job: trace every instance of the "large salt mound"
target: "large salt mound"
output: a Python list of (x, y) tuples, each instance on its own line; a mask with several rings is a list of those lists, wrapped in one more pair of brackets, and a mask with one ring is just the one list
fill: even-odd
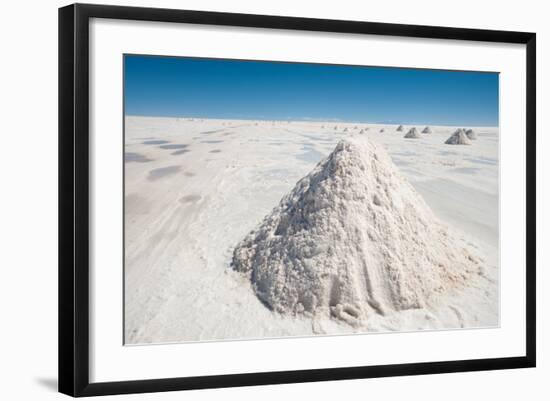
[(332, 153), (322, 161), (287, 194), (257, 228), (238, 244), (234, 251), (232, 264), (233, 268), (248, 275), (259, 299), (268, 307), (283, 314), (325, 315), (340, 319), (352, 325), (359, 325), (367, 320), (370, 314), (379, 314), (431, 305), (439, 296), (454, 288), (466, 285), (471, 275), (482, 271), (478, 260), (467, 251), (461, 242), (438, 221), (424, 201), (397, 169), (383, 148), (373, 143), (365, 135), (340, 141)]
[(469, 145), (470, 141), (465, 133), (463, 129), (457, 129), (445, 142), (445, 144), (458, 145)]
[(417, 127), (414, 127), (410, 129), (404, 137), (405, 138), (411, 138), (416, 139), (421, 138), (421, 136), (416, 128)]

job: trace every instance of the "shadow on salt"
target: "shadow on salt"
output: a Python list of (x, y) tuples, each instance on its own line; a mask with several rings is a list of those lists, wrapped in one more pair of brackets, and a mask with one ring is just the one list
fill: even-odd
[(168, 145), (163, 145), (159, 146), (159, 148), (164, 149), (183, 149), (187, 147), (189, 145), (183, 144), (166, 144)]
[(125, 152), (124, 157), (124, 161), (127, 162), (137, 162), (141, 163), (150, 162), (154, 160), (148, 158), (144, 155), (139, 153), (133, 152)]
[(182, 203), (192, 203), (197, 201), (201, 199), (201, 196), (196, 194), (190, 194), (192, 195), (187, 195), (180, 198), (179, 201)]
[(146, 141), (142, 142), (142, 144), (147, 145), (155, 145), (168, 144), (169, 142), (170, 141), (162, 140), (148, 140), (150, 141)]
[(181, 169), (181, 167), (176, 165), (172, 166), (171, 166), (150, 170), (147, 179), (150, 181), (154, 181), (176, 173)]
[(184, 154), (190, 152), (190, 150), (186, 149), (179, 149), (181, 150), (177, 150), (171, 153), (171, 155), (179, 155)]

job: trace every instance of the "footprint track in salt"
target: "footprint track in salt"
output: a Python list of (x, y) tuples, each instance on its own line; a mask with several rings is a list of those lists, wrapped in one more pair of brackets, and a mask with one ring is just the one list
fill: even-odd
[(457, 319), (461, 329), (465, 327), (465, 323), (463, 315), (461, 311), (456, 307), (452, 305), (449, 305), (449, 309), (453, 311), (457, 318)]

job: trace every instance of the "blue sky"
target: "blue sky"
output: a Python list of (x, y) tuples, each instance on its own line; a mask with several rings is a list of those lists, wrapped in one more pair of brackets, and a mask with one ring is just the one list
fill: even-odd
[(331, 65), (296, 63), (287, 63), (151, 56), (125, 55), (125, 115), (242, 119), (333, 120), (358, 122), (482, 126), (497, 126), (499, 108), (498, 73), (489, 73)]

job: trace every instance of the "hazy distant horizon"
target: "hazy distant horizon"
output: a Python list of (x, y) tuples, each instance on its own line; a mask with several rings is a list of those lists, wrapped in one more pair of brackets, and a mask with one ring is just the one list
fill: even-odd
[(490, 72), (455, 71), (384, 67), (353, 66), (299, 63), (154, 56), (124, 55), (124, 106), (126, 115), (184, 118), (338, 122), (385, 124), (497, 127), (499, 123), (499, 74)]
[(498, 128), (500, 125), (481, 125), (459, 124), (437, 124), (422, 122), (382, 122), (341, 120), (305, 119), (300, 120), (296, 119), (272, 119), (250, 118), (243, 117), (225, 118), (209, 117), (180, 115), (151, 115), (129, 114), (125, 114), (125, 117), (159, 118), (174, 119), (222, 120), (251, 121), (276, 122), (309, 122), (313, 123), (340, 124), (356, 124), (379, 125), (393, 125), (416, 126), (423, 126), (460, 127)]

